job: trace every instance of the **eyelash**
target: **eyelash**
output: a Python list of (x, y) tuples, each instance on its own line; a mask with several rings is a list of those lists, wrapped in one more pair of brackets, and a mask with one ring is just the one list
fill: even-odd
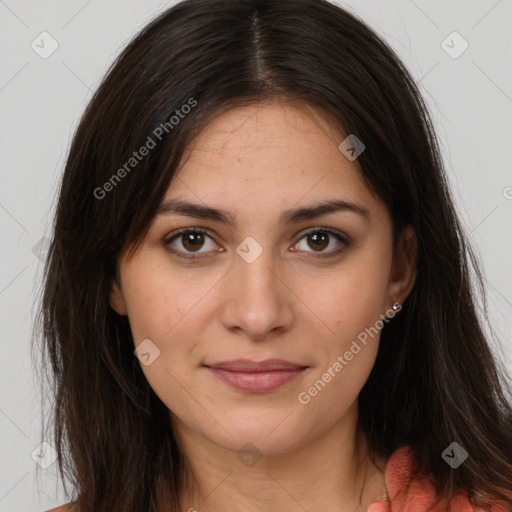
[[(183, 228), (176, 231), (171, 235), (167, 237), (163, 240), (164, 247), (170, 252), (180, 257), (191, 261), (207, 257), (207, 253), (197, 253), (206, 255), (200, 255), (185, 253), (175, 249), (170, 245), (173, 241), (183, 235), (193, 233), (199, 233), (213, 239), (206, 229), (198, 228)], [(301, 240), (309, 235), (316, 233), (325, 233), (335, 238), (343, 244), (341, 248), (325, 253), (312, 254), (310, 257), (317, 258), (327, 258), (336, 256), (350, 246), (351, 240), (345, 234), (345, 236), (329, 228), (317, 227), (319, 228), (313, 228), (303, 233), (299, 240), (294, 245), (299, 243)]]

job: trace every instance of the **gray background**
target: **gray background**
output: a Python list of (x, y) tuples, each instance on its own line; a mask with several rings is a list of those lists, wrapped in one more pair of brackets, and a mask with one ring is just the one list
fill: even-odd
[[(0, 0), (0, 33), (2, 57), (0, 76), (1, 136), (0, 163), (0, 312), (3, 331), (0, 376), (0, 512), (42, 511), (67, 501), (56, 479), (56, 462), (40, 472), (36, 480), (36, 463), (32, 457), (41, 441), (39, 399), (29, 355), (31, 330), (37, 286), (44, 256), (44, 237), (48, 235), (57, 185), (73, 130), (91, 94), (110, 63), (134, 34), (159, 12), (175, 2), (100, 0), (44, 1)], [(448, 1), (397, 0), (380, 2), (363, 0), (342, 3), (372, 26), (392, 45), (420, 83), (434, 116), (458, 210), (485, 272), (494, 327), (503, 344), (494, 347), (498, 355), (512, 371), (511, 351), (512, 273), (511, 266), (512, 178), (510, 160), (512, 125), (512, 75), (511, 68), (512, 38), (512, 0)], [(51, 49), (52, 39), (40, 33), (47, 31), (59, 47), (45, 59), (40, 54)], [(470, 46), (459, 56), (465, 42), (451, 33), (457, 31)], [(51, 460), (51, 449), (45, 452), (45, 460)]]

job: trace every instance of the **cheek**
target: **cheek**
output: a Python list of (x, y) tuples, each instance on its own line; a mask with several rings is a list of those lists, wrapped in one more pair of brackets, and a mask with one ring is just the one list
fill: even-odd
[(185, 330), (192, 334), (198, 316), (208, 301), (208, 294), (214, 286), (218, 277), (198, 272), (195, 276), (190, 271), (184, 272), (173, 270), (163, 257), (159, 257), (152, 260), (138, 262), (126, 268), (123, 283), (123, 290), (127, 299), (127, 311), (135, 340), (154, 337), (164, 343), (168, 339)]
[[(204, 357), (205, 323), (214, 313), (214, 288), (219, 279), (218, 275), (198, 273), (194, 276), (189, 272), (172, 271), (169, 265), (159, 260), (158, 264), (137, 265), (126, 269), (123, 290), (127, 299), (127, 310), (135, 346), (148, 338), (156, 347), (150, 345), (158, 356), (147, 367), (141, 359), (141, 368), (149, 384), (162, 401), (178, 414), (186, 414), (191, 407), (190, 393), (194, 396), (202, 396), (195, 371), (199, 375)], [(194, 415), (201, 416), (201, 410), (194, 410)], [(182, 385), (187, 381), (186, 392)]]
[(319, 356), (318, 365), (307, 384), (308, 388), (301, 390), (306, 393), (305, 398), (310, 400), (310, 411), (325, 415), (327, 422), (334, 421), (353, 403), (367, 379), (373, 367), (377, 355), (381, 330), (383, 323), (380, 317), (385, 313), (386, 289), (388, 270), (388, 256), (383, 253), (379, 259), (376, 247), (374, 252), (368, 251), (355, 257), (339, 268), (337, 273), (324, 280), (324, 287), (308, 286), (309, 302), (310, 309), (318, 313), (325, 336), (318, 336), (315, 349)]
[[(144, 340), (149, 339), (160, 350), (158, 355), (148, 366), (141, 361), (141, 368), (150, 386), (160, 399), (178, 415), (189, 415), (201, 417), (201, 410), (195, 408), (196, 402), (190, 400), (190, 396), (200, 396), (201, 392), (191, 372), (199, 370), (192, 368), (200, 363), (194, 353), (194, 348), (200, 338), (200, 328), (197, 321), (198, 315), (205, 314), (204, 310), (207, 292), (214, 285), (198, 279), (196, 284), (182, 273), (171, 272), (165, 264), (140, 263), (126, 268), (123, 281), (123, 291), (127, 299), (127, 310), (133, 337), (137, 346)], [(186, 391), (182, 384), (187, 381)]]
[(367, 282), (366, 276), (359, 277), (353, 274), (340, 285), (329, 289), (330, 302), (323, 299), (325, 305), (323, 322), (331, 327), (329, 335), (319, 337), (315, 348), (319, 353), (318, 365), (307, 384), (308, 388), (302, 390), (310, 401), (310, 412), (325, 415), (326, 422), (335, 421), (354, 402), (365, 383), (374, 365), (378, 350), (381, 330), (383, 323), (379, 316), (385, 313), (381, 306), (384, 295), (373, 281)]
[(124, 285), (124, 291), (127, 303), (127, 312), (134, 339), (136, 343), (142, 339), (148, 338), (157, 340), (161, 335), (163, 329), (167, 323), (166, 318), (169, 313), (164, 306), (161, 293), (160, 284), (151, 274), (140, 272), (134, 272), (131, 279), (127, 279)]
[[(387, 296), (387, 281), (388, 269), (386, 265), (373, 258), (366, 258), (362, 256), (354, 259), (328, 275), (312, 280), (303, 280), (295, 289), (305, 306), (304, 313), (321, 333), (325, 333), (331, 346), (334, 337), (339, 345), (356, 336), (364, 329), (373, 325), (385, 311)], [(381, 261), (385, 261), (385, 256)]]

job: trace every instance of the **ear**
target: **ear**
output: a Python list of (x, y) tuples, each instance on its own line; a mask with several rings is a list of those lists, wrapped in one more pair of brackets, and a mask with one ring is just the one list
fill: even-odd
[(127, 312), (122, 292), (119, 286), (116, 281), (113, 281), (110, 293), (110, 297), (109, 301), (110, 305), (114, 311), (120, 315), (127, 315)]
[(388, 286), (388, 295), (391, 302), (390, 307), (395, 301), (403, 304), (413, 287), (417, 276), (417, 237), (411, 225), (407, 225), (403, 230), (399, 239), (395, 256), (390, 273), (390, 278)]

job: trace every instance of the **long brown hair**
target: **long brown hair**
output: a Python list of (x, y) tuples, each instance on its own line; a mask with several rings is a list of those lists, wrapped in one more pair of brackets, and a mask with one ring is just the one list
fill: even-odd
[[(134, 249), (141, 243), (181, 161), (186, 146), (211, 119), (231, 108), (278, 97), (320, 108), (345, 134), (354, 133), (367, 147), (358, 159), (365, 182), (386, 204), (392, 216), (395, 245), (404, 225), (413, 225), (418, 241), (417, 280), (399, 315), (383, 328), (377, 360), (359, 398), (360, 428), (367, 435), (371, 454), (387, 458), (401, 445), (411, 446), (420, 470), (433, 474), (440, 499), (460, 491), (502, 500), (512, 507), (512, 417), (509, 376), (489, 348), (490, 335), (482, 327), (489, 324), (484, 284), (479, 265), (456, 213), (428, 109), (412, 77), (389, 46), (356, 16), (323, 0), (185, 0), (162, 13), (136, 36), (115, 61), (91, 100), (73, 138), (60, 187), (52, 240), (44, 273), (43, 296), (35, 331), (42, 341), (37, 348), (51, 374), (49, 389), (53, 398), (54, 438), (61, 478), (71, 480), (80, 512), (150, 512), (160, 502), (178, 511), (185, 464), (174, 437), (168, 411), (150, 387), (136, 357), (128, 319), (115, 313), (109, 305), (109, 295), (119, 256), (126, 247)], [(470, 453), (466, 461), (454, 471), (440, 455), (454, 440)], [(482, 315), (476, 312), (481, 297)], [(150, 148), (144, 157), (139, 148)]]

